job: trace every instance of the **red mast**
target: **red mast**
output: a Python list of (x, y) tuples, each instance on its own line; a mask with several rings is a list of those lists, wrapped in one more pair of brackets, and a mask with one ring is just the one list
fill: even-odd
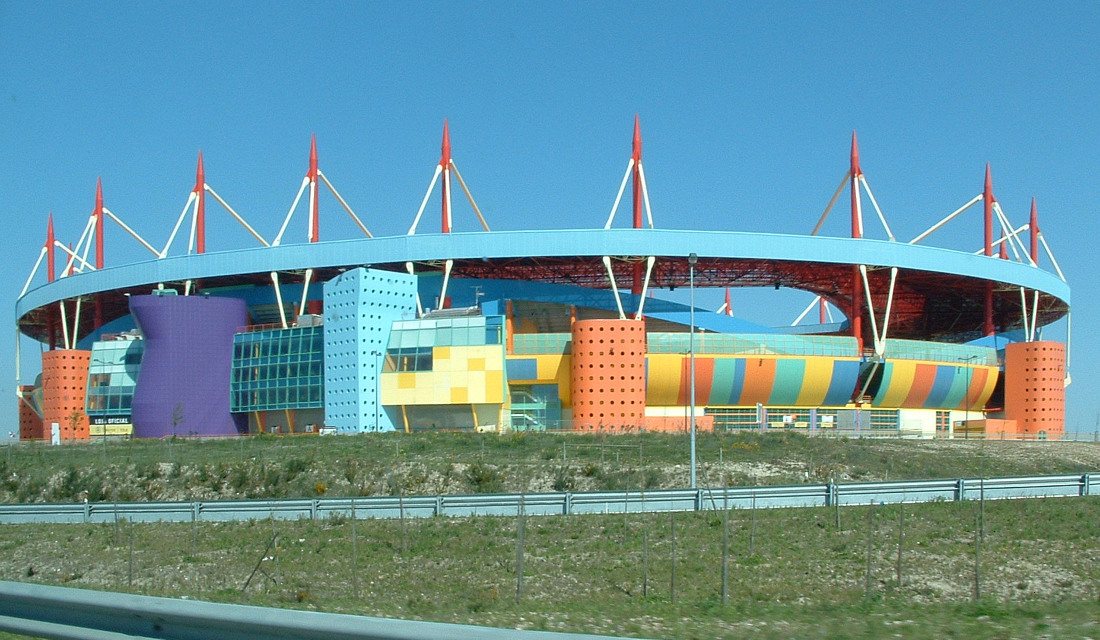
[[(984, 256), (992, 257), (992, 218), (994, 199), (992, 188), (991, 171), (990, 166), (987, 162), (983, 192), (984, 218)], [(984, 309), (982, 331), (984, 336), (992, 336), (995, 331), (993, 319), (993, 283), (988, 281), (985, 285), (984, 298)]]
[(309, 163), (309, 168), (307, 175), (310, 182), (311, 196), (311, 215), (312, 221), (309, 242), (314, 243), (319, 242), (319, 202), (318, 181), (318, 158), (316, 144), (316, 137), (314, 133), (311, 137), (311, 145)]
[(196, 249), (197, 253), (201, 254), (205, 252), (205, 185), (203, 159), (201, 149), (198, 154), (198, 160), (196, 176), (196, 184), (192, 192), (197, 196), (196, 221)]
[(55, 280), (56, 273), (55, 268), (55, 251), (54, 247), (55, 241), (55, 236), (53, 220), (51, 211), (48, 218), (47, 236), (46, 240), (47, 258), (47, 269), (48, 281), (51, 282)]
[[(51, 212), (48, 218), (46, 245), (47, 255), (47, 276), (49, 282), (53, 282), (56, 276), (55, 259), (55, 237), (54, 226)], [(56, 321), (52, 312), (49, 314), (48, 327), (48, 332), (49, 346), (51, 350), (56, 349), (57, 341), (57, 330)]]
[[(95, 218), (96, 261), (95, 268), (98, 270), (102, 269), (104, 264), (104, 216), (103, 199), (101, 183), (101, 179), (97, 177), (97, 182), (94, 214)], [(95, 327), (97, 328), (103, 325), (102, 312), (101, 294), (96, 294), (95, 298), (94, 313)]]
[(1029, 224), (1030, 246), (1030, 253), (1032, 261), (1037, 265), (1038, 263), (1038, 247), (1039, 229), (1037, 219), (1036, 199), (1032, 197)]
[[(642, 191), (641, 160), (642, 144), (640, 130), (640, 118), (636, 114), (632, 143), (632, 159), (633, 165), (632, 184), (633, 206), (633, 228), (642, 229), (642, 212), (643, 196)], [(642, 262), (635, 262), (633, 266), (631, 294), (640, 295), (643, 289), (643, 275), (644, 271)]]
[(95, 207), (93, 213), (95, 220), (95, 236), (96, 244), (95, 267), (98, 270), (103, 268), (104, 262), (104, 253), (103, 248), (104, 244), (103, 197), (102, 192), (101, 179), (97, 178), (96, 194), (95, 199)]
[(449, 169), (451, 161), (451, 146), (449, 136), (448, 122), (445, 118), (441, 148), (441, 158), (439, 164), (442, 170), (443, 177), (442, 186), (441, 229), (442, 233), (451, 233), (450, 186)]
[[(850, 157), (850, 172), (851, 222), (851, 238), (856, 239), (862, 238), (859, 201), (859, 178), (861, 174), (857, 137), (853, 130)], [(862, 314), (863, 302), (863, 288), (861, 274), (858, 266), (853, 266), (851, 323), (852, 335), (856, 338), (859, 354), (863, 352)]]
[[(311, 197), (310, 208), (312, 224), (309, 233), (309, 242), (314, 243), (319, 242), (319, 194), (318, 184), (319, 170), (315, 132), (311, 137), (311, 144), (309, 162), (309, 169), (306, 175), (310, 182), (310, 191)], [(323, 312), (323, 300), (308, 300), (306, 307), (309, 314), (319, 315)], [(316, 279), (316, 273), (310, 271), (310, 280), (306, 283), (307, 289)]]

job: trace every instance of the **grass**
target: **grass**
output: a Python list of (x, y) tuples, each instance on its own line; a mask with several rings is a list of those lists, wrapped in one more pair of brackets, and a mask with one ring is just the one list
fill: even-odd
[[(844, 508), (838, 529), (833, 509), (785, 509), (731, 512), (729, 520), (729, 586), (727, 602), (721, 599), (722, 513), (529, 517), (524, 528), (524, 591), (517, 603), (517, 519), (494, 517), (420, 519), (405, 521), (331, 519), (323, 521), (163, 524), (11, 525), (0, 528), (0, 579), (248, 604), (507, 627), (665, 638), (880, 638), (963, 638), (1096, 637), (1100, 630), (1100, 498), (988, 501), (985, 506), (985, 536), (980, 548), (980, 599), (974, 600), (975, 503), (940, 503)], [(245, 581), (275, 535), (279, 547), (245, 591)], [(901, 583), (897, 577), (898, 527), (904, 526)], [(675, 598), (672, 585), (673, 526), (676, 540)], [(870, 582), (867, 573), (868, 530), (871, 538)]]
[[(687, 438), (674, 434), (600, 435), (511, 434), (499, 436), (464, 433), (393, 433), (328, 437), (260, 437), (202, 441), (182, 439), (77, 444), (55, 447), (30, 442), (0, 450), (0, 502), (62, 502), (80, 500), (86, 491), (90, 501), (193, 500), (367, 495), (630, 489), (688, 487)], [(1087, 472), (1100, 468), (1100, 444), (1082, 442), (918, 441), (812, 438), (784, 433), (709, 434), (698, 437), (699, 484), (707, 486), (988, 476)]]

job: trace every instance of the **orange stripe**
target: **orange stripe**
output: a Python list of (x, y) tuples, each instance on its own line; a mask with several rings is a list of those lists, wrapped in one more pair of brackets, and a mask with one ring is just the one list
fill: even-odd
[(700, 358), (696, 357), (695, 362), (696, 375), (695, 386), (696, 405), (704, 405), (708, 404), (712, 387), (714, 374), (714, 358)]
[[(971, 374), (970, 386), (967, 395), (973, 405), (984, 406), (984, 401), (982, 397), (989, 375), (990, 370), (985, 368), (975, 368)], [(967, 401), (965, 398), (962, 404), (965, 405)], [(963, 407), (969, 411), (970, 407)]]
[(906, 397), (901, 406), (907, 408), (921, 408), (931, 392), (934, 383), (937, 370), (937, 366), (930, 364), (917, 364), (915, 367), (914, 377), (909, 392)]
[(776, 358), (747, 358), (746, 361), (744, 381), (738, 405), (753, 405), (757, 403), (767, 404), (770, 398), (776, 375)]

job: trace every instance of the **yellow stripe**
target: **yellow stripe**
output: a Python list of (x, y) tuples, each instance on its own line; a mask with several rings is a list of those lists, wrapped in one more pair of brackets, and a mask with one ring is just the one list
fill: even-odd
[(917, 361), (892, 361), (892, 371), (888, 389), (880, 406), (891, 407), (901, 406), (910, 392), (915, 377)]
[(674, 406), (678, 404), (683, 356), (675, 354), (652, 354), (647, 357), (648, 365), (647, 393), (646, 404), (654, 406)]
[(810, 357), (806, 359), (806, 363), (803, 375), (802, 386), (797, 401), (798, 406), (808, 406), (819, 405), (825, 399), (831, 383), (833, 366), (832, 361), (821, 358)]

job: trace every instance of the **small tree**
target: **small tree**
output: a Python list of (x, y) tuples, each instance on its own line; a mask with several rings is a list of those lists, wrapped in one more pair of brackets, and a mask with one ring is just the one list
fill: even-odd
[(182, 402), (176, 404), (173, 410), (171, 418), (172, 434), (173, 438), (177, 436), (178, 430), (178, 426), (184, 421), (185, 417), (182, 405)]
[(68, 415), (66, 417), (70, 431), (71, 436), (75, 438), (77, 434), (77, 430), (85, 414), (80, 409), (75, 409)]

